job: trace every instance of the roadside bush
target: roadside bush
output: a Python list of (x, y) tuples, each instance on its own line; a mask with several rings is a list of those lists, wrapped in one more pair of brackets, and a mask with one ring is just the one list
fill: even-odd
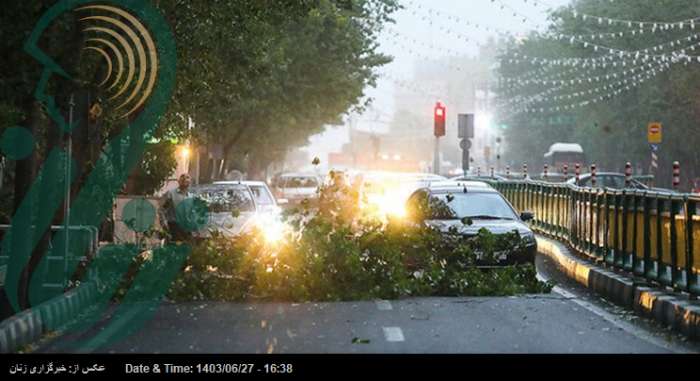
[(422, 224), (413, 224), (397, 219), (382, 220), (365, 216), (357, 205), (356, 192), (346, 185), (333, 182), (321, 188), (318, 209), (303, 207), (285, 216), (289, 229), (284, 239), (273, 244), (266, 242), (262, 233), (255, 231), (233, 239), (214, 234), (211, 238), (196, 245), (184, 269), (171, 288), (169, 297), (174, 300), (213, 300), (240, 301), (244, 300), (315, 301), (355, 300), (412, 296), (479, 296), (550, 292), (551, 285), (538, 281), (533, 265), (514, 266), (486, 270), (475, 267), (477, 253), (483, 258), (492, 257), (506, 247), (518, 244), (519, 234), (496, 236), (483, 229), (476, 237), (467, 239), (456, 233), (446, 235)]

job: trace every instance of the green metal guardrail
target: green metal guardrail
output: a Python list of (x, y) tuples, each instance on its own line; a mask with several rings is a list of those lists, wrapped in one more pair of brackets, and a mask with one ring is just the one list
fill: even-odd
[(531, 211), (535, 213), (533, 227), (538, 231), (568, 242), (578, 251), (594, 259), (648, 280), (695, 296), (700, 295), (698, 276), (700, 269), (700, 197), (696, 195), (635, 190), (619, 190), (595, 188), (584, 188), (566, 184), (557, 184), (534, 181), (495, 181), (490, 184), (498, 190), (520, 211)]

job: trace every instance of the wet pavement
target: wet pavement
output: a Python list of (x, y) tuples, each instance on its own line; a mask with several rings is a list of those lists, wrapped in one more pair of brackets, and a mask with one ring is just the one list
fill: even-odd
[[(135, 334), (121, 341), (89, 351), (116, 353), (654, 353), (699, 352), (699, 346), (685, 341), (682, 337), (600, 299), (559, 274), (544, 256), (537, 257), (538, 274), (559, 284), (552, 293), (509, 297), (411, 298), (401, 300), (324, 303), (249, 303), (197, 302), (161, 305), (151, 320)], [(81, 333), (63, 336), (43, 346), (39, 352), (84, 351), (81, 343), (101, 330), (98, 326)], [(78, 344), (67, 349), (64, 344)]]

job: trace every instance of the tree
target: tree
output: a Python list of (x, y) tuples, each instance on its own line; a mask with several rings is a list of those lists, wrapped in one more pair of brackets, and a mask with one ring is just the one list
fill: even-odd
[(365, 87), (374, 84), (376, 76), (372, 69), (388, 62), (389, 58), (376, 52), (377, 44), (374, 39), (384, 23), (390, 21), (388, 15), (397, 8), (395, 0), (332, 1), (328, 0), (298, 2), (276, 1), (262, 3), (239, 0), (205, 2), (206, 6), (188, 1), (173, 1), (161, 3), (172, 22), (178, 39), (180, 66), (173, 112), (190, 115), (198, 126), (194, 138), (201, 144), (220, 143), (229, 163), (248, 161), (250, 169), (265, 167), (292, 146), (304, 144), (309, 136), (320, 131), (324, 124), (337, 122), (341, 114), (358, 105)]
[[(646, 125), (652, 121), (662, 121), (666, 127), (660, 154), (659, 184), (670, 184), (671, 162), (680, 161), (689, 177), (698, 176), (698, 157), (693, 148), (700, 140), (696, 125), (698, 109), (696, 102), (700, 75), (694, 55), (699, 41), (689, 21), (682, 28), (678, 22), (695, 18), (700, 10), (698, 3), (688, 0), (665, 2), (646, 0), (624, 0), (612, 2), (581, 0), (552, 13), (552, 23), (547, 33), (530, 35), (523, 41), (509, 41), (503, 48), (501, 59), (501, 101), (511, 109), (519, 110), (508, 117), (511, 126), (509, 140), (521, 142), (508, 153), (517, 161), (526, 161), (534, 151), (544, 153), (551, 143), (570, 140), (582, 143), (590, 161), (605, 169), (621, 171), (627, 160), (648, 168), (650, 153), (646, 138)], [(597, 17), (638, 21), (632, 24)], [(667, 28), (661, 21), (676, 23)]]
[[(374, 37), (398, 6), (395, 0), (302, 0), (293, 2), (278, 0), (264, 2), (241, 0), (152, 0), (169, 22), (176, 40), (178, 65), (177, 84), (169, 109), (151, 138), (162, 141), (190, 138), (203, 144), (221, 142), (229, 158), (247, 157), (261, 169), (292, 145), (303, 143), (308, 136), (319, 131), (325, 123), (332, 123), (351, 107), (360, 107), (364, 87), (374, 84), (374, 69), (390, 60), (377, 52)], [(33, 97), (42, 67), (23, 51), (23, 46), (36, 22), (55, 2), (41, 1), (33, 3), (12, 2), (5, 4), (0, 19), (2, 34), (0, 62), (4, 68), (0, 82), (0, 133), (14, 124), (26, 127), (34, 137), (36, 148), (29, 157), (14, 162), (14, 188), (12, 194), (15, 209), (24, 198), (39, 168), (53, 148), (67, 146), (67, 136), (47, 117), (45, 108)], [(40, 45), (73, 79), (52, 78), (48, 90), (55, 98), (61, 115), (68, 115), (73, 99), (76, 127), (72, 134), (73, 156), (77, 162), (77, 179), (72, 188), (72, 194), (79, 189), (105, 147), (105, 143), (120, 133), (128, 122), (120, 119), (112, 106), (105, 102), (103, 115), (93, 121), (86, 116), (96, 100), (106, 96), (97, 85), (108, 69), (100, 56), (81, 53), (86, 45), (86, 35), (77, 12), (65, 12), (41, 37)], [(154, 191), (173, 170), (172, 146), (152, 144), (146, 147), (145, 159), (140, 161), (131, 183), (145, 193)], [(28, 277), (49, 242), (50, 234), (45, 231), (24, 276)], [(46, 187), (33, 206), (39, 211), (60, 189)], [(184, 121), (191, 118), (199, 127), (191, 132)], [(50, 162), (56, 174), (62, 173), (62, 162)], [(59, 225), (64, 217), (57, 212), (53, 222)], [(50, 175), (39, 180), (49, 184)]]

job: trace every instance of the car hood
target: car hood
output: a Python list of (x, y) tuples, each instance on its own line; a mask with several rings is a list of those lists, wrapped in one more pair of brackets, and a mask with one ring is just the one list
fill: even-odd
[(448, 232), (451, 228), (455, 228), (460, 233), (464, 235), (476, 235), (482, 227), (494, 234), (503, 234), (517, 231), (521, 236), (525, 234), (532, 234), (532, 232), (527, 225), (520, 221), (514, 220), (494, 220), (474, 219), (472, 225), (467, 225), (458, 220), (429, 220), (425, 222), (430, 226), (436, 228), (443, 232)]

